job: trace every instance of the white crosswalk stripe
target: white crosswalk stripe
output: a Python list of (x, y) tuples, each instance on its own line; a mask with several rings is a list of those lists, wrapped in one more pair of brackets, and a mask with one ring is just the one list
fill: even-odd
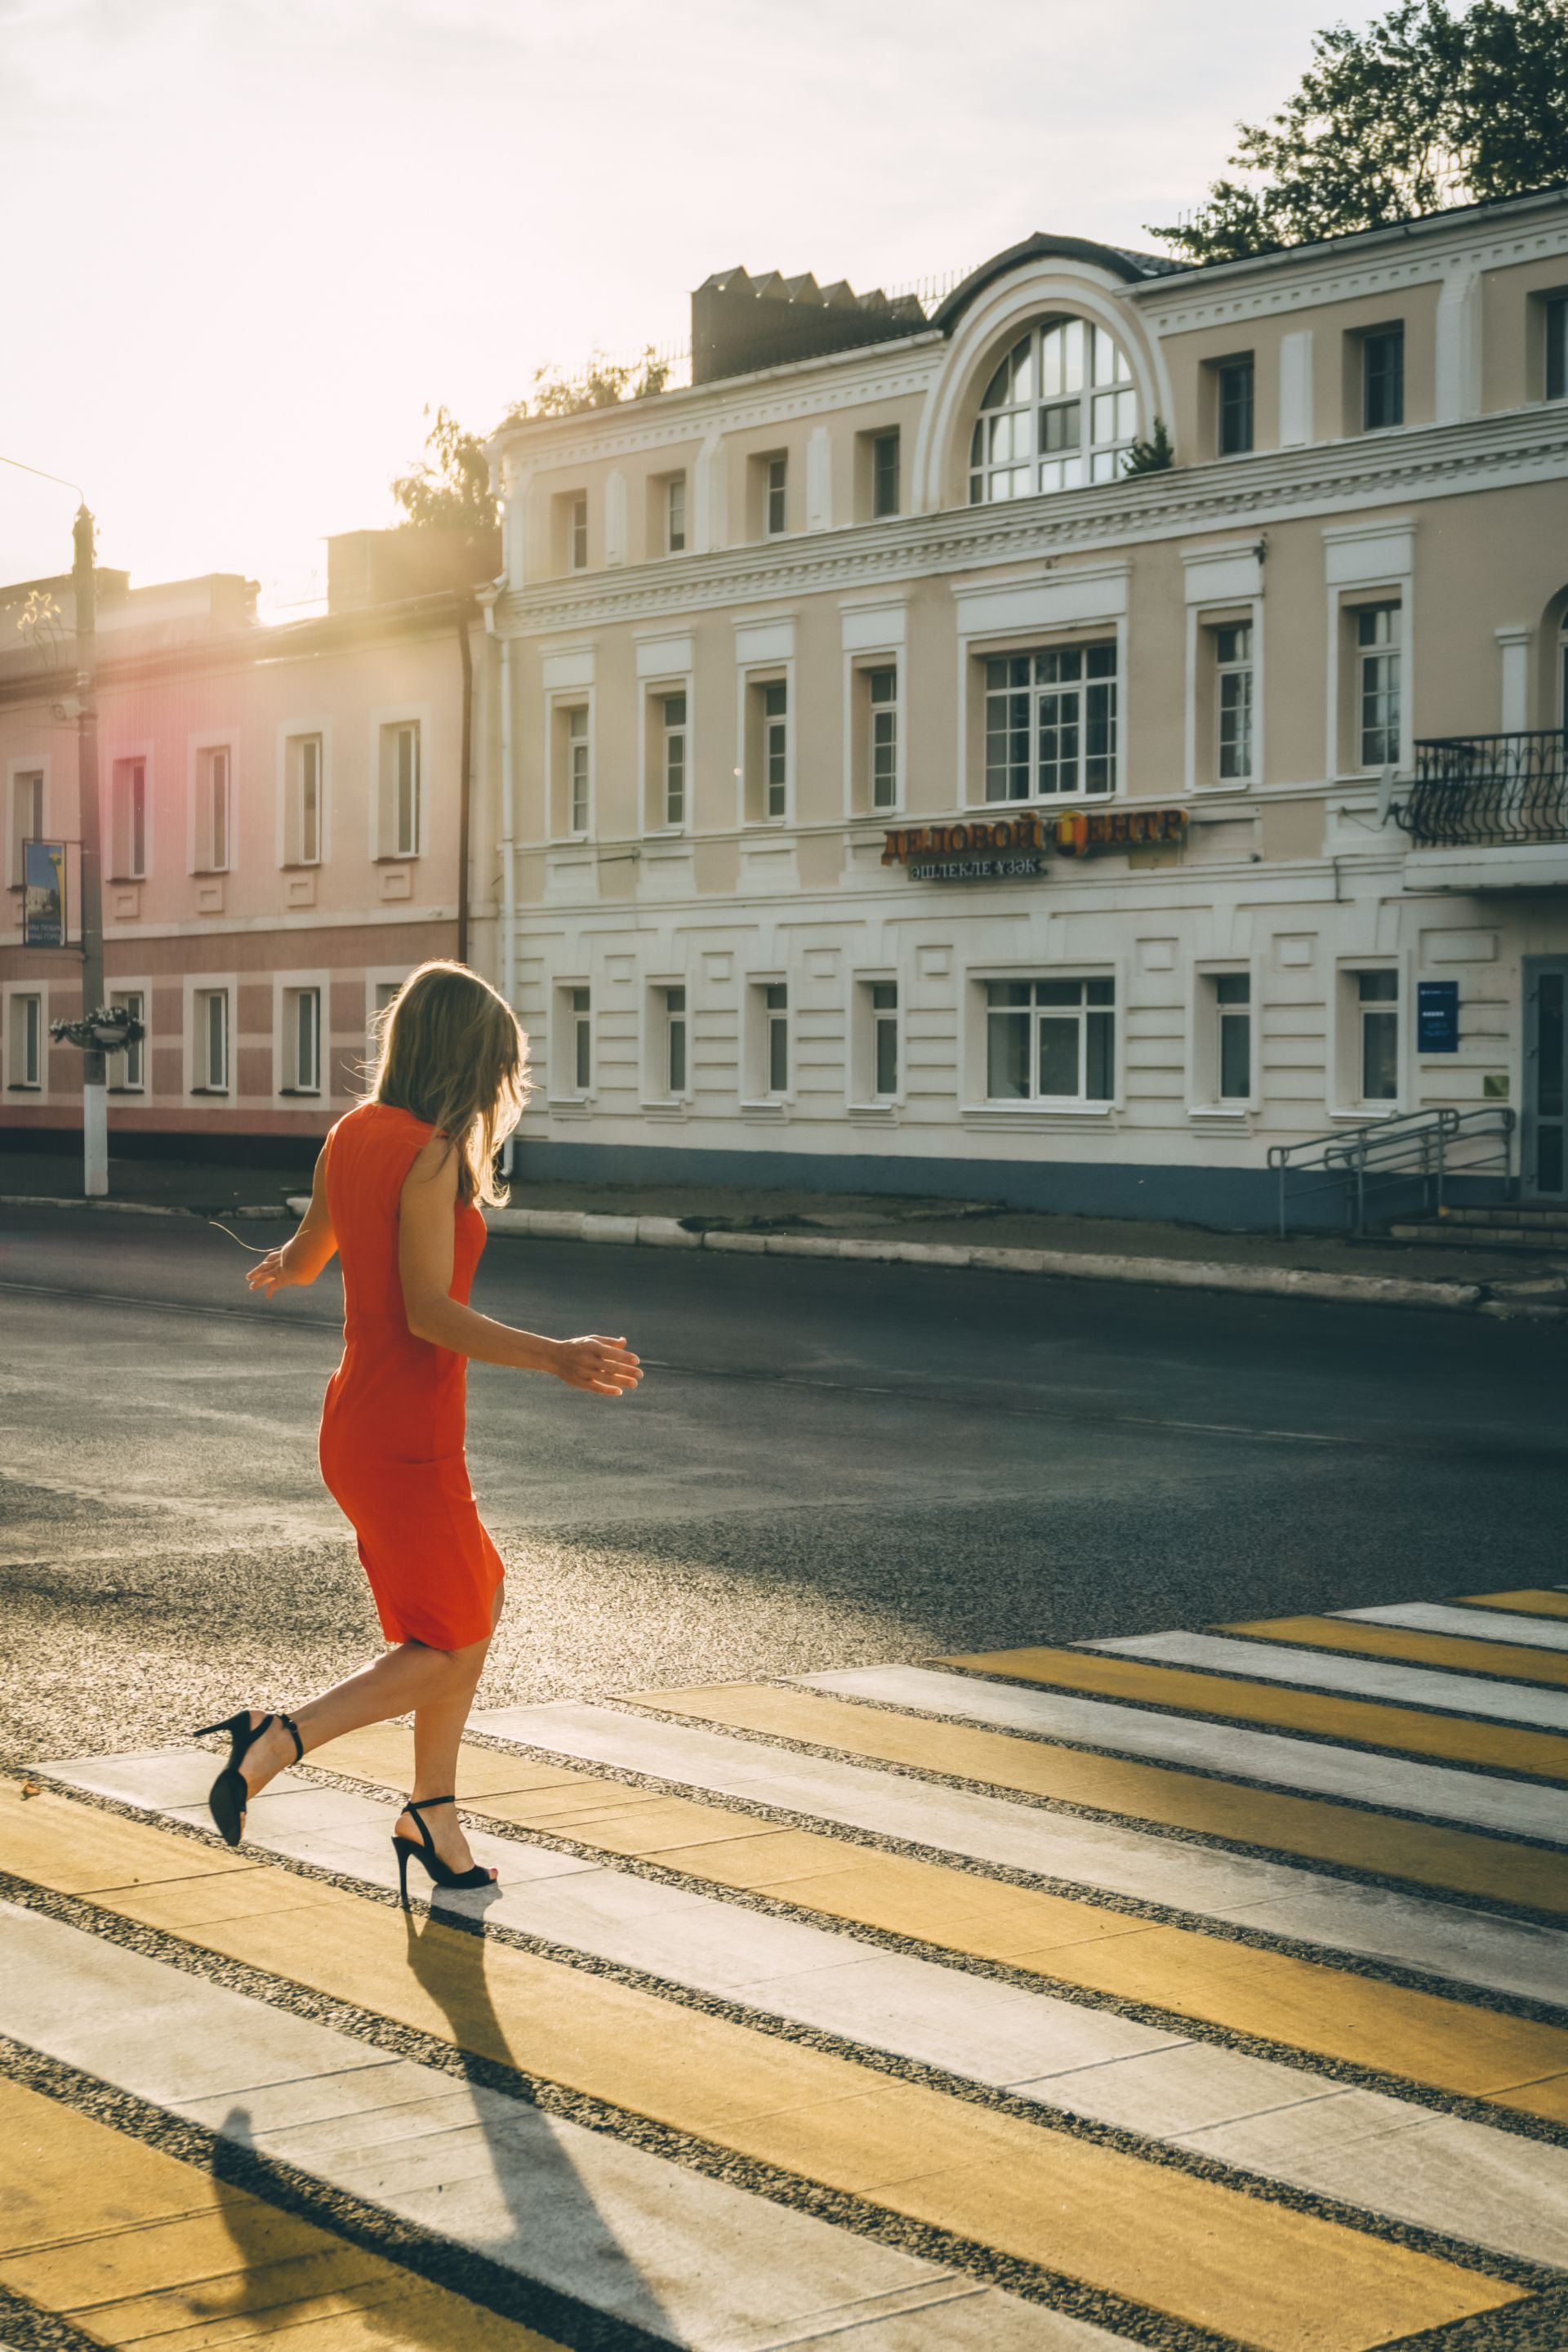
[(1357, 1609), (1332, 1613), (1349, 1620), (1422, 1631), (1465, 1639), (1512, 1643), (1568, 1652), (1568, 1619), (1547, 1620), (1476, 1608), (1458, 1608), (1439, 1604), (1417, 1602)]
[(1568, 1691), (1525, 1687), (1449, 1671), (1433, 1671), (1367, 1657), (1177, 1631), (1074, 1644), (1094, 1654), (1117, 1654), (1211, 1672), (1308, 1687), (1568, 1733)]

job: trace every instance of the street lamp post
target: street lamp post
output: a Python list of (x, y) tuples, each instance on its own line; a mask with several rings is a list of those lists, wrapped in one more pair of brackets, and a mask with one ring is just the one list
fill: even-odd
[[(95, 685), (95, 618), (94, 520), (84, 501), (78, 510), (73, 529), (73, 575), (77, 674), (80, 929), (82, 973), (82, 1009), (84, 1015), (105, 1003), (101, 887), (101, 826)], [(83, 1054), (83, 1196), (105, 1196), (108, 1187), (106, 1060), (102, 1047), (89, 1044)]]

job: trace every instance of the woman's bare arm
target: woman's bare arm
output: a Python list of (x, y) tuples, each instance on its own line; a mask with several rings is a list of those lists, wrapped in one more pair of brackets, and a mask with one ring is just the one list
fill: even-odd
[(419, 1151), (400, 1197), (399, 1271), (409, 1329), (415, 1336), (474, 1360), (551, 1373), (570, 1386), (616, 1398), (638, 1384), (641, 1375), (637, 1358), (626, 1349), (625, 1339), (592, 1335), (561, 1341), (517, 1329), (460, 1304), (449, 1296), (454, 1266), (454, 1214), (458, 1195), (458, 1154), (447, 1144), (435, 1139)]
[(267, 1253), (246, 1275), (251, 1289), (264, 1289), (269, 1298), (281, 1286), (306, 1286), (313, 1283), (336, 1251), (337, 1244), (327, 1205), (325, 1191), (325, 1148), (316, 1160), (310, 1206), (289, 1242)]

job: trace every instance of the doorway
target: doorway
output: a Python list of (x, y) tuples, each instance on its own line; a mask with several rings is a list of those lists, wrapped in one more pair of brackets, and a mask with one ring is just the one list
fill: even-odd
[(1568, 958), (1528, 959), (1525, 967), (1525, 1037), (1522, 1166), (1524, 1187), (1527, 1194), (1550, 1201), (1568, 1197)]

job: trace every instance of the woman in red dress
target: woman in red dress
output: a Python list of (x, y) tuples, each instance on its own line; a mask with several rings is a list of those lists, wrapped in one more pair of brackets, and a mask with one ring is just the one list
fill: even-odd
[(491, 1175), (496, 1150), (516, 1124), (526, 1095), (526, 1041), (509, 1005), (465, 966), (436, 961), (412, 974), (384, 1017), (370, 1095), (331, 1129), (317, 1163), (310, 1208), (290, 1242), (265, 1255), (247, 1279), (264, 1293), (313, 1282), (335, 1252), (341, 1258), (345, 1305), (343, 1357), (327, 1389), (319, 1439), (321, 1476), (353, 1525), (389, 1649), (370, 1665), (289, 1716), (247, 1709), (203, 1731), (227, 1731), (231, 1756), (210, 1791), (213, 1820), (229, 1844), (240, 1842), (247, 1802), (280, 1769), (343, 1733), (413, 1710), (416, 1784), (394, 1834), (405, 1900), (407, 1861), (417, 1857), (438, 1885), (486, 1884), (496, 1874), (475, 1868), (453, 1805), (457, 1755), (501, 1602), (503, 1563), (478, 1513), (464, 1459), (467, 1360), (547, 1372), (590, 1394), (617, 1398), (637, 1385), (641, 1370), (623, 1339), (595, 1335), (561, 1341), (518, 1330), (471, 1310), (467, 1300), (487, 1234), (479, 1203), (505, 1202)]

